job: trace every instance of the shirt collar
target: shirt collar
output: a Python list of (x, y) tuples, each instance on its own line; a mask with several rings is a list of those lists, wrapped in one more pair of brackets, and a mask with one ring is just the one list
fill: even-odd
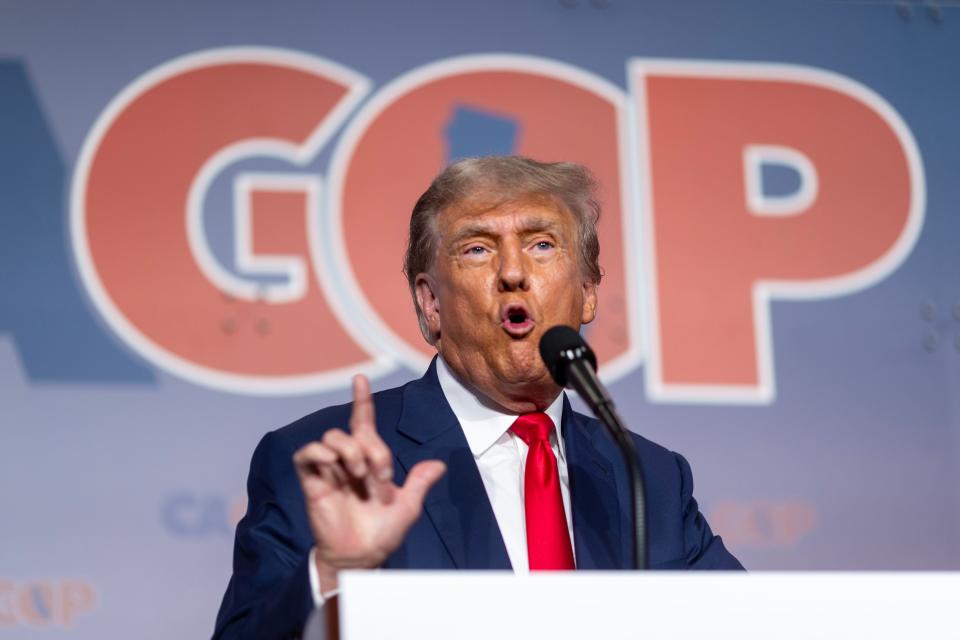
[[(507, 432), (519, 414), (504, 412), (491, 406), (488, 401), (465, 387), (454, 375), (447, 366), (442, 357), (438, 356), (436, 369), (439, 383), (446, 399), (461, 426), (472, 454), (477, 458), (485, 452)], [(564, 395), (562, 391), (557, 397), (544, 411), (551, 419), (556, 427), (557, 445), (561, 459), (565, 459), (564, 446), (560, 431), (562, 422), (563, 402)]]

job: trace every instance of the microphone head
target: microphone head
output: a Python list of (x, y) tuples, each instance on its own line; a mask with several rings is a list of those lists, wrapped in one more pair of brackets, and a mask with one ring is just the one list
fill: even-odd
[(546, 331), (540, 340), (539, 349), (542, 358), (553, 379), (562, 387), (567, 387), (567, 370), (570, 363), (578, 360), (587, 361), (595, 371), (597, 367), (596, 357), (579, 332), (568, 326), (562, 325), (557, 325)]

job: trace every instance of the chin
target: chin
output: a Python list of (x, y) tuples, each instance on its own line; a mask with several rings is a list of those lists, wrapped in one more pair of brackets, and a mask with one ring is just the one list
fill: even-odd
[(540, 358), (539, 354), (535, 354), (535, 358), (512, 359), (501, 368), (504, 380), (516, 384), (541, 384), (546, 381), (550, 381), (550, 376)]

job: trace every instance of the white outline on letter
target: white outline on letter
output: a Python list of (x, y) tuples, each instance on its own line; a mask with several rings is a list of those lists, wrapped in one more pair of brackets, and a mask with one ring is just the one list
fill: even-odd
[[(786, 217), (800, 214), (807, 210), (816, 199), (819, 190), (818, 175), (813, 164), (807, 156), (796, 149), (779, 145), (770, 145), (748, 144), (743, 149), (743, 165), (746, 206), (752, 214), (759, 216)], [(786, 165), (796, 171), (800, 178), (799, 188), (795, 192), (777, 196), (766, 195), (763, 189), (762, 168), (764, 164)]]

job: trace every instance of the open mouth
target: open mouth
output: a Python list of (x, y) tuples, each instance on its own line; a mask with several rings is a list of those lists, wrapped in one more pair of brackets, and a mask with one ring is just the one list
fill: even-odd
[(526, 308), (520, 304), (510, 304), (503, 309), (501, 316), (502, 320), (501, 325), (508, 334), (516, 338), (520, 338), (525, 336), (533, 330), (535, 324)]

